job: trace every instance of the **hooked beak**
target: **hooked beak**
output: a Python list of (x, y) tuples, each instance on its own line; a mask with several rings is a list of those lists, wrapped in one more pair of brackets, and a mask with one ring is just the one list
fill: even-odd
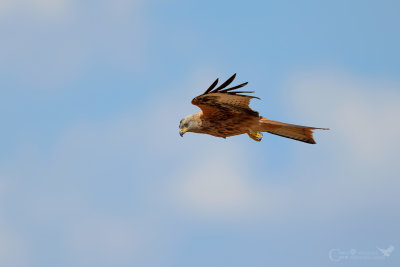
[(189, 129), (186, 128), (182, 128), (184, 129), (180, 129), (180, 136), (183, 137), (183, 136), (187, 131)]

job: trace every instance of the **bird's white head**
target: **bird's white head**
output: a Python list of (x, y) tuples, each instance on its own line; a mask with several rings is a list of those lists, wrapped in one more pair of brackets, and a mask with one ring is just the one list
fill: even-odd
[(180, 128), (180, 134), (183, 138), (183, 135), (187, 132), (197, 132), (200, 130), (200, 126), (198, 120), (198, 114), (193, 114), (187, 116), (180, 121), (179, 130)]

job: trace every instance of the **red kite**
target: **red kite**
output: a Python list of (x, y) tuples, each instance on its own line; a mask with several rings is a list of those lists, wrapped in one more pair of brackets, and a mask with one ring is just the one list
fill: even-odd
[(187, 132), (201, 133), (224, 138), (236, 135), (247, 134), (255, 141), (261, 141), (263, 136), (260, 132), (267, 132), (273, 134), (307, 143), (314, 144), (316, 143), (313, 138), (313, 130), (317, 129), (328, 130), (327, 128), (319, 128), (303, 126), (279, 122), (262, 117), (257, 111), (252, 110), (249, 106), (251, 98), (260, 98), (243, 94), (254, 93), (254, 91), (237, 91), (235, 90), (247, 85), (247, 82), (229, 88), (225, 88), (236, 78), (235, 74), (217, 88), (218, 79), (201, 95), (194, 98), (191, 103), (199, 107), (201, 111), (183, 118), (180, 122), (180, 135), (182, 136)]

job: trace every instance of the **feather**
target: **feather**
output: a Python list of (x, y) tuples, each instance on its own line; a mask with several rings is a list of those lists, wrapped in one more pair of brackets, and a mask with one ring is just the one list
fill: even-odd
[(245, 93), (254, 93), (254, 91), (237, 91), (233, 92), (227, 92), (230, 94)]
[(229, 88), (221, 90), (218, 91), (222, 93), (237, 89), (243, 87), (248, 84), (248, 82), (244, 82), (246, 83), (243, 83), (239, 85)]
[(233, 95), (242, 96), (246, 96), (252, 98), (260, 98), (256, 97), (244, 95), (240, 95), (237, 93), (254, 93), (254, 91), (238, 91), (234, 92), (234, 90), (245, 86), (249, 83), (247, 82), (243, 83), (232, 87), (224, 89), (226, 87), (230, 84), (232, 83), (236, 76), (236, 72), (228, 79), (222, 84), (219, 87), (215, 88), (218, 83), (219, 79), (217, 78), (204, 93), (200, 96), (209, 94), (214, 93), (219, 93)]
[(218, 79), (219, 81), (218, 77), (213, 83), (214, 84), (210, 84), (212, 85), (202, 94), (206, 94), (209, 93), (213, 88), (214, 90), (214, 88), (218, 83)]
[(219, 87), (215, 88), (217, 85), (219, 80), (217, 78), (204, 93), (196, 97), (192, 100), (192, 104), (199, 106), (202, 110), (204, 114), (208, 114), (205, 116), (217, 116), (214, 114), (219, 114), (219, 116), (228, 117), (233, 113), (240, 113), (257, 117), (258, 116), (258, 112), (252, 110), (249, 106), (250, 99), (255, 98), (260, 99), (254, 96), (246, 95), (244, 94), (250, 93), (254, 93), (254, 91), (233, 91), (236, 89), (243, 87), (249, 83), (247, 82), (234, 86), (230, 88), (225, 88), (236, 78), (236, 72), (228, 79), (222, 84)]
[(259, 99), (262, 100), (258, 97), (254, 96), (244, 95), (233, 93), (228, 93), (228, 94), (236, 96), (239, 96), (251, 98)]
[(227, 80), (217, 88), (212, 91), (215, 92), (216, 92), (226, 87), (235, 79), (236, 75), (236, 73), (233, 75)]

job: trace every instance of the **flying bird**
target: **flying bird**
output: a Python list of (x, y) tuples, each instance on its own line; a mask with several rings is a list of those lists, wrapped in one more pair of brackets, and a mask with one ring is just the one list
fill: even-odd
[(328, 130), (327, 128), (319, 128), (290, 124), (272, 120), (260, 116), (258, 112), (251, 109), (249, 106), (251, 98), (261, 99), (247, 94), (255, 91), (236, 91), (249, 83), (247, 82), (228, 88), (227, 88), (236, 77), (236, 73), (218, 87), (216, 87), (219, 81), (218, 77), (204, 93), (194, 98), (191, 103), (199, 107), (201, 111), (197, 113), (189, 115), (182, 119), (179, 126), (181, 136), (188, 132), (207, 134), (218, 137), (224, 138), (242, 134), (246, 134), (255, 141), (261, 141), (263, 136), (260, 132), (266, 132), (288, 138), (311, 144), (315, 144), (313, 137), (313, 130), (319, 129)]

